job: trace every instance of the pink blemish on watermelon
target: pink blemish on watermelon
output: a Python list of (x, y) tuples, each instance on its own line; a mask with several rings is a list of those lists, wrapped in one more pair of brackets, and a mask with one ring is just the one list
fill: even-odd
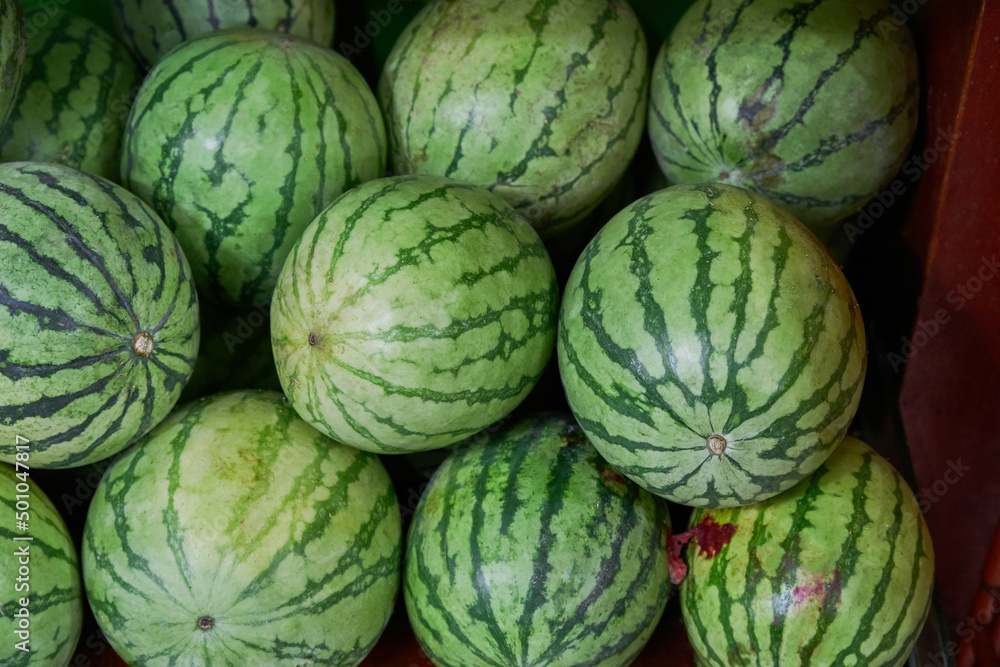
[(667, 527), (667, 545), (668, 567), (672, 583), (679, 586), (687, 574), (687, 567), (681, 555), (682, 547), (694, 537), (701, 556), (711, 558), (717, 555), (730, 541), (736, 532), (736, 527), (733, 523), (719, 524), (710, 516), (705, 518), (690, 531), (674, 535), (671, 530)]
[(800, 585), (795, 587), (792, 592), (792, 598), (793, 604), (802, 605), (812, 598), (820, 596), (824, 593), (824, 586), (822, 580), (816, 578), (811, 582), (804, 585)]
[(719, 524), (710, 516), (702, 520), (693, 530), (701, 555), (710, 558), (716, 556), (730, 541), (736, 532), (736, 527), (733, 523)]
[(835, 568), (832, 577), (827, 581), (821, 574), (814, 574), (810, 582), (794, 587), (792, 591), (792, 603), (796, 605), (803, 605), (815, 599), (820, 607), (828, 604), (839, 605), (841, 593), (841, 584), (839, 568)]

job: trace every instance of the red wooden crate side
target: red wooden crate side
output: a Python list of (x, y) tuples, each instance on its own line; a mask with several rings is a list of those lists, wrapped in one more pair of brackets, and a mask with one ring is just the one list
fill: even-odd
[(900, 353), (909, 355), (900, 396), (900, 404), (921, 498), (930, 505), (926, 515), (936, 550), (938, 583), (952, 637), (959, 644), (973, 641), (975, 632), (967, 618), (1000, 509), (1000, 319), (1000, 205), (999, 176), (1000, 135), (995, 128), (1000, 109), (1000, 3), (984, 0), (981, 4), (966, 2), (931, 3), (925, 25), (928, 146), (932, 146), (938, 128), (954, 129), (947, 157), (926, 171), (907, 224), (907, 241), (923, 260), (925, 274), (916, 323), (907, 345), (900, 341)]

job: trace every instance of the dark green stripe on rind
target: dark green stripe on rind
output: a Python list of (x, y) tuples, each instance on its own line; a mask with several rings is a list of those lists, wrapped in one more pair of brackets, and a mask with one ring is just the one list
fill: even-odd
[[(115, 453), (148, 431), (169, 412), (191, 372), (198, 345), (197, 299), (183, 252), (161, 221), (136, 197), (107, 181), (67, 167), (37, 163), (13, 163), (0, 166), (0, 263), (17, 268), (0, 281), (0, 458), (13, 462), (15, 435), (32, 441), (32, 466), (69, 467), (94, 462)], [(133, 353), (133, 339), (143, 331), (153, 337), (153, 351), (145, 359)]]
[[(83, 545), (84, 574), (91, 606), (110, 642), (129, 664), (172, 665), (181, 662), (218, 665), (357, 665), (371, 649), (388, 620), (398, 588), (402, 551), (399, 507), (389, 478), (377, 458), (331, 441), (303, 423), (277, 392), (233, 392), (186, 404), (107, 470), (89, 511)], [(214, 619), (211, 630), (198, 629), (195, 622), (204, 615)]]
[(309, 40), (323, 47), (331, 47), (335, 23), (335, 0), (181, 0), (113, 0), (113, 15), (118, 33), (136, 56), (147, 68), (155, 64), (169, 52), (181, 43), (207, 33), (223, 29), (245, 27), (279, 31)]
[(556, 664), (610, 667), (626, 665), (640, 652), (662, 613), (669, 591), (664, 532), (668, 519), (663, 505), (651, 495), (625, 481), (600, 458), (570, 418), (546, 415), (524, 419), (486, 439), (477, 438), (461, 447), (440, 466), (418, 506), (408, 536), (404, 591), (410, 621), (423, 650), (441, 667), (499, 667)]
[(757, 0), (702, 0), (691, 6), (661, 49), (653, 67), (649, 111), (649, 134), (661, 168), (672, 183), (719, 181), (753, 189), (785, 207), (819, 232), (858, 209), (886, 185), (903, 163), (916, 127), (919, 97), (916, 53), (907, 27), (888, 29), (890, 8), (877, 0), (792, 3)]
[[(681, 503), (703, 506), (745, 504), (787, 489), (818, 466), (843, 436), (857, 406), (864, 377), (865, 336), (856, 301), (839, 268), (795, 219), (748, 191), (721, 185), (677, 186), (639, 200), (608, 223), (582, 253), (566, 287), (559, 324), (559, 363), (570, 406), (595, 445), (616, 467), (653, 492)], [(707, 447), (707, 439), (716, 433), (728, 441), (724, 454), (714, 455)]]
[(0, 159), (6, 162), (29, 160), (65, 164), (112, 180), (118, 181), (122, 132), (140, 77), (127, 51), (109, 35), (90, 21), (63, 13), (43, 9), (28, 15), (26, 20), (30, 29), (24, 77), (14, 113), (0, 134)]
[(934, 558), (929, 534), (912, 492), (888, 463), (865, 444), (848, 436), (828, 461), (798, 486), (774, 498), (742, 508), (699, 510), (692, 517), (691, 526), (705, 526), (707, 521), (735, 526), (733, 538), (716, 553), (703, 551), (710, 541), (700, 542), (697, 536), (687, 546), (688, 575), (681, 587), (681, 603), (688, 634), (698, 655), (706, 665), (854, 665), (898, 667), (904, 664), (927, 617), (933, 585)]
[(232, 30), (204, 36), (180, 47), (154, 69), (143, 84), (128, 121), (121, 165), (123, 182), (160, 213), (179, 238), (192, 264), (198, 286), (213, 299), (255, 308), (268, 301), (285, 256), (307, 225), (343, 191), (384, 174), (386, 154), (384, 125), (374, 96), (357, 70), (342, 56), (313, 44), (273, 32)]
[(414, 176), (371, 181), (344, 195), (311, 224), (289, 256), (279, 280), (272, 309), (272, 339), (281, 385), (298, 411), (317, 428), (354, 447), (388, 453), (444, 447), (476, 432), (512, 411), (537, 382), (551, 353), (558, 302), (554, 268), (537, 234), (503, 200), (482, 189), (438, 177)]
[(647, 52), (643, 30), (628, 5), (592, 0), (493, 0), (473, 6), (447, 2), (430, 3), (407, 27), (388, 58), (378, 90), (389, 133), (391, 166), (398, 173), (434, 174), (481, 185), (503, 197), (546, 238), (580, 221), (615, 187), (637, 147), (645, 123), (647, 88)]
[[(30, 444), (26, 451), (28, 466), (17, 471), (11, 466), (0, 463), (0, 541), (4, 546), (4, 553), (0, 560), (0, 572), (6, 590), (0, 600), (0, 631), (6, 639), (0, 646), (0, 664), (11, 667), (69, 664), (81, 632), (83, 617), (83, 591), (77, 554), (67, 527), (53, 504), (37, 486), (30, 470)], [(14, 633), (22, 629), (15, 614), (22, 609), (21, 599), (27, 599), (28, 620), (27, 651), (20, 650), (15, 646), (26, 639)], [(27, 514), (26, 529), (17, 528), (23, 512)], [(25, 493), (17, 487), (25, 483), (29, 490)], [(27, 575), (20, 571), (21, 566), (27, 567)], [(16, 539), (30, 537), (30, 542)]]

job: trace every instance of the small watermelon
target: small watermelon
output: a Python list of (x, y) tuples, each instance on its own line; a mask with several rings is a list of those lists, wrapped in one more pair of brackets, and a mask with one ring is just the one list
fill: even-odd
[(852, 665), (868, 667), (899, 667), (905, 664), (927, 617), (931, 605), (935, 560), (929, 532), (912, 491), (889, 463), (861, 441), (847, 436), (829, 459), (808, 478), (779, 496), (741, 508), (696, 510), (691, 519), (694, 530), (685, 555), (688, 571), (681, 587), (681, 606), (689, 638), (703, 666), (718, 667), (740, 664), (764, 664), (791, 667), (814, 665)]
[(128, 121), (122, 159), (122, 183), (150, 204), (176, 233), (192, 265), (202, 296), (249, 308), (269, 300), (283, 260), (306, 226), (343, 191), (384, 174), (386, 151), (385, 129), (374, 95), (356, 69), (341, 55), (299, 38), (263, 30), (236, 29), (210, 33), (182, 45), (152, 71), (143, 84)]
[(390, 479), (376, 456), (333, 442), (303, 422), (277, 391), (222, 393), (181, 407), (137, 445), (123, 454), (104, 475), (88, 512), (82, 547), (83, 570), (88, 599), (100, 626), (115, 650), (128, 664), (152, 667), (183, 665), (302, 667), (352, 667), (359, 664), (377, 641), (390, 616), (399, 585), (402, 552), (400, 511)]
[(647, 48), (643, 30), (629, 4), (615, 0), (483, 0), (472, 2), (435, 1), (423, 9), (403, 32), (388, 59), (379, 86), (379, 98), (385, 114), (390, 141), (390, 164), (395, 173), (417, 173), (444, 176), (486, 187), (512, 204), (546, 238), (583, 219), (615, 187), (639, 145), (644, 128), (647, 98)]
[(26, 50), (26, 42), (23, 13), (20, 0), (0, 0), (0, 128), (5, 124), (15, 104), (22, 77)]
[(118, 181), (122, 133), (132, 101), (134, 89), (140, 81), (139, 73), (124, 47), (102, 29), (87, 20), (64, 13), (39, 10), (27, 16), (26, 20), (31, 27), (23, 79), (14, 112), (0, 134), (0, 160), (54, 162), (77, 168), (114, 181)]
[(18, 468), (0, 463), (0, 538), (5, 552), (0, 559), (0, 575), (5, 586), (0, 602), (0, 663), (6, 667), (59, 667), (69, 663), (81, 633), (83, 618), (83, 592), (76, 549), (64, 521), (48, 497), (36, 487), (29, 471), (33, 464), (32, 443), (25, 439), (17, 439), (21, 454)]
[(503, 199), (481, 188), (434, 176), (402, 176), (371, 181), (343, 195), (310, 225), (282, 268), (271, 311), (271, 333), (279, 379), (289, 400), (307, 422), (343, 443), (378, 453), (399, 453), (440, 448), (470, 436), (509, 413), (526, 397), (540, 377), (553, 350), (558, 303), (554, 266), (537, 234)]
[(181, 43), (207, 33), (229, 28), (246, 27), (277, 31), (304, 38), (324, 47), (330, 47), (333, 38), (335, 21), (335, 0), (228, 0), (224, 2), (213, 0), (113, 0), (115, 28), (143, 66), (150, 68)]
[(0, 460), (14, 462), (16, 437), (32, 441), (32, 467), (62, 468), (79, 466), (111, 456), (151, 429), (170, 412), (192, 370), (199, 343), (197, 298), (189, 268), (178, 243), (159, 217), (135, 196), (109, 181), (62, 165), (24, 162), (0, 165), (0, 301)]
[(569, 405), (592, 442), (611, 463), (647, 489), (681, 504), (706, 507), (740, 505), (767, 498), (787, 489), (815, 470), (841, 441), (858, 407), (866, 366), (866, 339), (859, 307), (843, 273), (815, 237), (789, 213), (749, 190), (721, 184), (677, 185), (639, 199), (602, 228), (580, 256), (567, 283), (559, 324), (558, 362)]
[(917, 56), (908, 28), (898, 29), (888, 21), (892, 8), (887, 0), (833, 0), (803, 3), (792, 0), (699, 0), (690, 7), (662, 47), (654, 65), (651, 85), (649, 134), (662, 170), (673, 184), (715, 181), (750, 188), (789, 210), (823, 237), (836, 222), (858, 210), (892, 179), (904, 161), (916, 127), (919, 102)]
[(409, 617), (420, 645), (438, 667), (476, 667), (553, 665), (626, 666), (638, 655), (656, 627), (670, 592), (666, 546), (669, 519), (663, 502), (622, 477), (603, 460), (570, 417), (551, 414), (525, 418), (492, 435), (457, 449), (438, 469), (417, 508), (408, 536), (403, 592)]

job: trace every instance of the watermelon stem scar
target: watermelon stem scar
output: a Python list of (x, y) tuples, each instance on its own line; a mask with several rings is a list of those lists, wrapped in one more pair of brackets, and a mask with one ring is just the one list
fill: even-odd
[(132, 343), (132, 348), (135, 354), (142, 358), (148, 358), (154, 348), (154, 342), (152, 336), (147, 332), (143, 331), (136, 335)]
[(202, 630), (208, 630), (212, 628), (214, 624), (214, 620), (209, 616), (203, 616), (198, 619), (197, 623), (197, 627)]
[(714, 434), (707, 439), (707, 447), (714, 455), (721, 455), (726, 451), (727, 443), (724, 437)]

